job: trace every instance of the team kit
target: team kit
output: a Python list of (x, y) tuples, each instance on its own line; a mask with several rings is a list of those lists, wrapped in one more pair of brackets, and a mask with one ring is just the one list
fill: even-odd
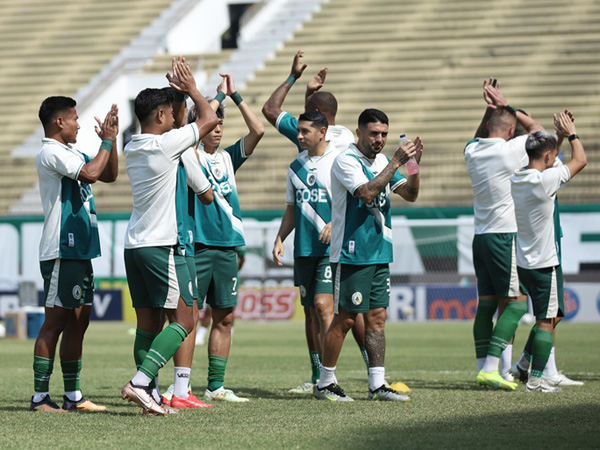
[[(135, 365), (120, 397), (139, 406), (145, 416), (176, 415), (181, 408), (212, 408), (216, 402), (244, 403), (250, 400), (225, 387), (225, 376), (232, 340), (233, 317), (239, 285), (240, 249), (246, 246), (235, 174), (253, 154), (265, 132), (264, 124), (236, 90), (233, 78), (225, 72), (213, 98), (202, 96), (185, 57), (174, 58), (165, 88), (147, 88), (138, 93), (133, 107), (141, 130), (123, 147), (134, 207), (125, 234), (124, 257), (127, 280), (137, 321), (133, 352)], [(385, 374), (385, 328), (390, 295), (390, 264), (393, 258), (390, 196), (395, 193), (407, 202), (416, 202), (420, 187), (419, 165), (423, 154), (422, 138), (402, 139), (390, 158), (382, 153), (388, 139), (389, 119), (384, 112), (370, 107), (359, 114), (356, 134), (336, 122), (337, 99), (323, 89), (328, 69), (323, 68), (306, 84), (305, 111), (298, 118), (283, 110), (284, 99), (306, 68), (301, 50), (294, 55), (290, 76), (273, 91), (261, 110), (266, 120), (293, 143), (298, 153), (288, 168), (285, 211), (272, 249), (274, 263), (282, 265), (285, 239), (294, 231), (294, 283), (299, 287), (312, 377), (289, 392), (331, 402), (354, 402), (337, 381), (336, 366), (346, 334), (351, 331), (368, 370), (367, 400), (408, 402), (410, 389), (402, 382), (388, 384)], [(475, 230), (473, 253), (479, 300), (473, 331), (477, 365), (476, 384), (493, 389), (516, 390), (519, 378), (530, 392), (559, 392), (562, 386), (580, 384), (555, 370), (555, 328), (564, 314), (557, 191), (587, 165), (585, 152), (576, 132), (573, 114), (567, 110), (553, 116), (556, 134), (546, 131), (525, 112), (509, 105), (494, 78), (484, 82), (485, 114), (473, 140), (463, 150), (473, 187)], [(103, 121), (96, 117), (100, 147), (94, 159), (74, 147), (79, 127), (75, 99), (55, 95), (43, 101), (39, 114), (45, 136), (36, 159), (44, 217), (40, 251), (40, 268), (44, 283), (45, 319), (34, 346), (34, 390), (30, 411), (54, 412), (107, 410), (84, 396), (80, 385), (83, 339), (91, 317), (94, 287), (92, 260), (101, 254), (92, 183), (115, 181), (118, 173), (117, 138), (119, 126), (117, 105), (113, 105)], [(199, 313), (202, 307), (213, 322), (208, 333), (208, 368), (206, 389), (200, 399), (191, 392), (190, 382)], [(229, 97), (242, 114), (248, 133), (222, 149), (225, 97)], [(530, 297), (537, 320), (518, 362), (512, 364), (512, 339)], [(62, 407), (50, 398), (49, 383), (60, 336), (59, 355), (64, 384)], [(159, 391), (158, 372), (173, 358), (174, 382), (164, 394)], [(572, 148), (569, 162), (556, 157), (564, 139)], [(409, 168), (407, 177), (399, 173), (401, 165)]]

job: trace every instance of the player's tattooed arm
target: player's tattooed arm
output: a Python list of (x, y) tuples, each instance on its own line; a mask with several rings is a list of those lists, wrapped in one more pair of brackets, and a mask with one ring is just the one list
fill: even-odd
[(412, 157), (416, 155), (416, 146), (411, 140), (407, 140), (400, 146), (399, 146), (394, 155), (386, 167), (375, 177), (368, 182), (358, 187), (354, 192), (354, 196), (360, 199), (367, 204), (371, 203), (375, 197), (381, 193), (389, 183), (399, 167), (407, 162)]
[[(303, 51), (299, 50), (295, 55), (291, 69), (290, 75), (287, 80), (280, 84), (265, 103), (262, 109), (262, 113), (268, 121), (275, 127), (277, 119), (282, 111), (282, 105), (295, 80), (299, 79), (307, 65), (302, 62)], [(290, 83), (290, 78), (293, 78)]]
[[(398, 194), (405, 200), (411, 202), (415, 202), (418, 198), (420, 183), (420, 173), (408, 176), (407, 182), (395, 189), (394, 193)], [(415, 148), (415, 157), (416, 161), (420, 164), (421, 159), (423, 151), (423, 144), (421, 139), (418, 135), (414, 140)]]

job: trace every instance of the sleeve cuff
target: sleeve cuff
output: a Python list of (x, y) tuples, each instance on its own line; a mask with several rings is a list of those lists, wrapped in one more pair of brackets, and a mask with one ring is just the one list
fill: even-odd
[(279, 128), (281, 120), (285, 117), (288, 113), (284, 111), (282, 111), (277, 118), (275, 125), (276, 128), (279, 132)]
[(393, 185), (392, 184), (391, 191), (393, 192), (399, 187), (402, 185), (407, 183), (407, 179), (405, 178), (403, 178)]

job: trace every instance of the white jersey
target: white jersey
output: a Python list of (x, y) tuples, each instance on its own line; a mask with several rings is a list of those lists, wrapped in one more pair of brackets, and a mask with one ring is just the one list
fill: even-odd
[(86, 155), (71, 147), (49, 138), (44, 138), (42, 147), (36, 158), (36, 166), (38, 174), (41, 200), (44, 213), (44, 224), (39, 249), (40, 262), (60, 258), (82, 260), (87, 260), (100, 256), (100, 246), (94, 202), (91, 186), (84, 182), (77, 180), (82, 167), (91, 159)]
[(327, 129), (325, 140), (334, 144), (338, 152), (341, 152), (347, 150), (349, 146), (355, 142), (355, 138), (353, 133), (349, 129), (342, 125), (330, 125)]
[(176, 197), (177, 169), (181, 154), (197, 143), (199, 135), (197, 125), (193, 123), (180, 128), (172, 130), (161, 135), (147, 134), (134, 135), (131, 142), (125, 146), (126, 168), (131, 184), (133, 200), (133, 209), (126, 233), (124, 246), (126, 249), (143, 247), (175, 245), (178, 241), (177, 236)]
[(528, 269), (536, 269), (552, 267), (559, 265), (556, 244), (554, 214), (556, 194), (559, 188), (571, 179), (568, 167), (557, 159), (554, 166), (543, 171), (525, 168), (517, 169), (511, 177), (511, 189), (515, 207), (518, 228), (517, 241), (517, 266)]
[(500, 138), (479, 138), (467, 143), (464, 154), (467, 165), (467, 169), (470, 176), (474, 195), (474, 216), (475, 234), (496, 233), (515, 233), (517, 229), (513, 202), (510, 189), (510, 176), (516, 169), (528, 164), (528, 160), (525, 145), (528, 135), (524, 135), (507, 141)]

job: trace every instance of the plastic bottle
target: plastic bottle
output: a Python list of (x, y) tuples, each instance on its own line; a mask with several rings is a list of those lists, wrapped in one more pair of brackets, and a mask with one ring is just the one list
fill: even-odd
[[(418, 174), (420, 170), (419, 165), (416, 160), (415, 157), (411, 157), (405, 164), (407, 168), (408, 172), (409, 175), (413, 175)], [(405, 134), (401, 134), (400, 136), (400, 140), (399, 145), (402, 145), (407, 139)]]

